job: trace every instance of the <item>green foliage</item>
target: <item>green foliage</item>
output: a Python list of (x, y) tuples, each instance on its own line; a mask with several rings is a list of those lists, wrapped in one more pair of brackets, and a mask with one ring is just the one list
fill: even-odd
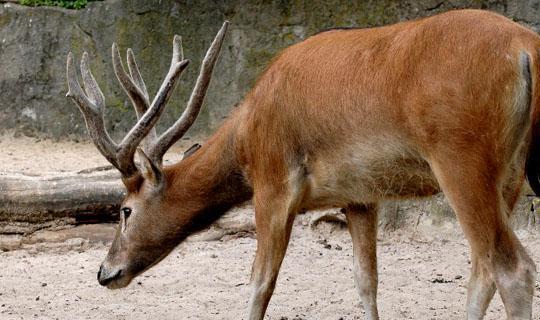
[(62, 7), (68, 9), (81, 9), (85, 7), (87, 3), (93, 1), (98, 1), (96, 0), (20, 0), (19, 4), (30, 6), (55, 6)]

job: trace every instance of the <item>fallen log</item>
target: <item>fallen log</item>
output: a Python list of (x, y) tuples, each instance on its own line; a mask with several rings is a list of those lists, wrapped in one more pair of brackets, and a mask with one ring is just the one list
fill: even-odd
[[(58, 226), (117, 221), (119, 206), (125, 192), (119, 173), (111, 166), (105, 166), (68, 173), (56, 173), (52, 175), (32, 175), (21, 173), (0, 173), (0, 234), (27, 234), (40, 229)], [(531, 200), (523, 196), (520, 200), (513, 216), (514, 224), (517, 228), (534, 227), (540, 225), (540, 201), (535, 201), (531, 212)], [(429, 200), (417, 202), (408, 202), (400, 204), (409, 211), (423, 211), (428, 220), (436, 220), (435, 213), (441, 211), (442, 206), (450, 210), (440, 196)], [(393, 228), (400, 228), (407, 224), (406, 214), (403, 212), (386, 217), (383, 210), (381, 217), (383, 227), (390, 221), (395, 224), (399, 218), (400, 223)], [(329, 220), (328, 215), (316, 216), (311, 221), (312, 227), (321, 221)], [(230, 228), (217, 225), (223, 229), (229, 230)], [(395, 203), (392, 210), (397, 211)], [(232, 211), (231, 216), (236, 215)]]
[(20, 224), (35, 224), (34, 230), (38, 224), (44, 226), (53, 221), (57, 222), (62, 221), (70, 224), (109, 221), (117, 219), (118, 208), (125, 192), (118, 172), (108, 167), (102, 167), (71, 173), (62, 173), (52, 176), (39, 176), (20, 173), (6, 173), (0, 174), (0, 233), (20, 233)]

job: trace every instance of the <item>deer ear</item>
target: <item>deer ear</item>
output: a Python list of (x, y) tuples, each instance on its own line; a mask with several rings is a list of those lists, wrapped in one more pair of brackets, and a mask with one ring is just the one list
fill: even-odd
[(197, 143), (193, 145), (184, 152), (182, 160), (187, 158), (193, 154), (199, 149), (201, 148), (201, 145)]
[(145, 180), (148, 181), (156, 187), (160, 186), (163, 182), (164, 177), (162, 172), (160, 168), (147, 156), (141, 148), (138, 148), (137, 151), (139, 156), (140, 162), (140, 170)]

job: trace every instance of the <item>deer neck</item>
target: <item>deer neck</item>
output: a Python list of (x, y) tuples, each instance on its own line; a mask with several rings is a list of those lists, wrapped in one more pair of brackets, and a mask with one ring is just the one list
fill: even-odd
[(192, 155), (176, 164), (165, 169), (167, 177), (170, 198), (180, 207), (182, 219), (190, 219), (189, 229), (183, 232), (190, 234), (205, 228), (218, 219), (230, 209), (251, 199), (253, 192), (245, 177), (238, 160), (235, 143), (234, 125), (226, 123), (198, 150)]

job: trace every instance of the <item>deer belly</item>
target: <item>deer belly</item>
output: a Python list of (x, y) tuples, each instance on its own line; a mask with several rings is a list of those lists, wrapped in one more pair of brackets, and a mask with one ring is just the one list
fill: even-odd
[(313, 164), (309, 176), (310, 191), (309, 198), (310, 207), (343, 206), (352, 203), (365, 203), (376, 202), (388, 198), (400, 198), (428, 196), (439, 192), (439, 187), (427, 162), (423, 158), (401, 154), (387, 154), (360, 156), (344, 158), (335, 158), (331, 161), (318, 161)]

